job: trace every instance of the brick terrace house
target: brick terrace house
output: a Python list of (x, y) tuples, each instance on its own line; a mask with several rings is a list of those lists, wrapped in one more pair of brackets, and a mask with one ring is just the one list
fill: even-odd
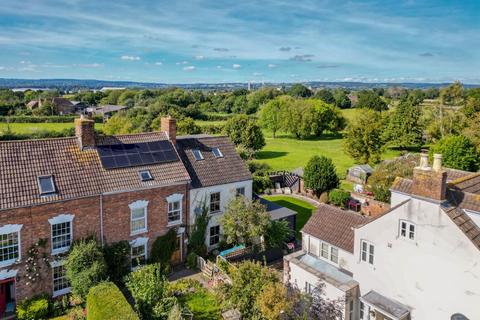
[(435, 155), (433, 165), (428, 165), (428, 155), (423, 154), (419, 166), (415, 168), (412, 179), (397, 178), (392, 186), (391, 209), (373, 218), (366, 218), (356, 213), (322, 205), (303, 228), (303, 250), (284, 258), (284, 281), (307, 291), (313, 290), (319, 281), (324, 281), (326, 298), (343, 300), (345, 309), (344, 316), (347, 320), (471, 319), (480, 319), (480, 205), (480, 173), (471, 173), (442, 168), (441, 155)]
[[(178, 236), (178, 249), (172, 257), (173, 263), (183, 261), (185, 254), (186, 226), (188, 219), (190, 176), (179, 157), (176, 147), (176, 119), (166, 118), (161, 119), (162, 131), (158, 132), (112, 136), (95, 136), (93, 120), (81, 117), (75, 120), (75, 137), (35, 140), (0, 142), (0, 312), (11, 310), (17, 301), (43, 291), (49, 292), (54, 297), (69, 292), (70, 288), (62, 264), (62, 258), (69, 249), (73, 240), (93, 235), (104, 245), (126, 239), (131, 243), (132, 267), (148, 259), (151, 246), (154, 240), (172, 228), (176, 229)], [(39, 278), (35, 281), (28, 279), (32, 275), (26, 271), (28, 252), (41, 239), (46, 243), (46, 252), (50, 261), (40, 269)]]

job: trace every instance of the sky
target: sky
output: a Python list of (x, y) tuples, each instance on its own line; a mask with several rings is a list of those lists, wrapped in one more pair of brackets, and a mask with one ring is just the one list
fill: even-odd
[(447, 82), (459, 80), (465, 83), (480, 84), (480, 0), (373, 0), (369, 1), (315, 0), (169, 0), (2, 0), (0, 6), (0, 78), (25, 78), (32, 79), (55, 78), (118, 80), (170, 83), (268, 82), (340, 81), (385, 82)]

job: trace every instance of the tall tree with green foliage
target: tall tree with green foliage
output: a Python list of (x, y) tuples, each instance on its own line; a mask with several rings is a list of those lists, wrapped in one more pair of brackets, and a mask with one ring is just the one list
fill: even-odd
[(335, 106), (342, 109), (346, 109), (351, 107), (351, 101), (349, 97), (348, 96), (347, 91), (344, 90), (339, 88), (334, 91), (333, 95), (335, 102)]
[(389, 121), (384, 131), (383, 139), (388, 142), (389, 145), (398, 147), (401, 149), (405, 149), (409, 147), (417, 147), (422, 145), (423, 127), (421, 120), (421, 112), (418, 106), (407, 100), (403, 100), (389, 115)]
[(383, 111), (388, 109), (387, 104), (382, 100), (378, 94), (371, 90), (363, 90), (358, 93), (358, 101), (356, 105), (357, 108), (366, 108), (371, 109), (377, 111)]
[(226, 242), (230, 244), (240, 244), (251, 245), (257, 242), (260, 237), (265, 235), (265, 233), (270, 222), (270, 217), (266, 211), (265, 207), (257, 201), (253, 201), (242, 197), (234, 197), (227, 205), (224, 215), (220, 218), (220, 222), (223, 227), (223, 232)]
[(268, 130), (272, 131), (273, 138), (277, 137), (276, 136), (276, 132), (280, 130), (284, 126), (285, 120), (285, 113), (288, 112), (288, 108), (293, 104), (295, 100), (292, 97), (284, 95), (285, 96), (280, 96), (270, 101), (261, 107), (259, 117), (261, 126)]
[(333, 104), (335, 103), (335, 99), (332, 93), (329, 89), (323, 88), (322, 88), (315, 93), (315, 98), (319, 99), (329, 104)]
[(229, 137), (235, 145), (244, 147), (244, 148), (256, 151), (259, 150), (265, 146), (265, 139), (262, 131), (260, 127), (254, 120), (245, 115), (238, 115), (230, 118), (226, 123), (224, 129), (225, 132)]
[(453, 105), (457, 106), (459, 105), (463, 106), (465, 101), (465, 93), (463, 85), (458, 81), (457, 81), (452, 84), (440, 90), (440, 100), (442, 104), (447, 105)]
[(381, 115), (379, 113), (372, 110), (365, 110), (353, 121), (349, 125), (344, 136), (344, 151), (354, 159), (357, 163), (376, 163), (380, 160), (384, 144), (382, 140), (382, 135), (384, 127)]
[(304, 184), (306, 188), (312, 190), (318, 196), (322, 193), (338, 187), (339, 183), (339, 179), (337, 174), (336, 169), (331, 159), (324, 156), (320, 156), (314, 155), (308, 162), (304, 169)]
[(311, 97), (313, 93), (312, 92), (310, 89), (305, 86), (301, 84), (294, 84), (287, 90), (287, 94), (288, 94), (293, 97), (300, 98), (306, 98)]
[(475, 145), (470, 140), (464, 136), (458, 135), (460, 136), (452, 136), (446, 137), (440, 140), (430, 149), (430, 153), (433, 154), (437, 153), (442, 154), (443, 159), (442, 162), (445, 167), (469, 171), (477, 171), (480, 167), (480, 155), (476, 149)]

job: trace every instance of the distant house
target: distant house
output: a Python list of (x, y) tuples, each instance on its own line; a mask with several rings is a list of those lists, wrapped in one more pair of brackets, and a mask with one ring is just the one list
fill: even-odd
[(32, 110), (37, 108), (41, 108), (43, 104), (47, 101), (49, 101), (54, 107), (56, 112), (60, 115), (71, 114), (75, 113), (75, 107), (73, 103), (67, 99), (62, 97), (56, 97), (49, 100), (45, 99), (33, 100), (31, 101), (26, 105), (28, 109)]
[(86, 110), (96, 115), (102, 115), (104, 119), (107, 119), (119, 111), (124, 110), (128, 108), (127, 106), (117, 105), (105, 105), (94, 108), (87, 108)]
[(347, 172), (346, 180), (356, 183), (361, 184), (366, 184), (368, 178), (373, 172), (373, 170), (371, 166), (367, 164), (363, 164), (365, 165), (356, 165), (348, 169)]
[(26, 107), (31, 110), (35, 109), (39, 107), (39, 100), (33, 100), (28, 103), (27, 103)]
[(77, 113), (84, 114), (85, 112), (90, 106), (87, 102), (81, 101), (71, 101), (75, 108), (75, 113)]

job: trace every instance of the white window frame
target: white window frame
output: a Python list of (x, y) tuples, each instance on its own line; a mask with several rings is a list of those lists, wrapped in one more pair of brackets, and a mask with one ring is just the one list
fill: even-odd
[[(145, 182), (153, 180), (153, 177), (150, 171), (151, 170), (140, 170), (138, 173), (141, 181), (144, 182)], [(144, 179), (142, 175), (142, 174), (146, 174), (148, 175), (147, 179)]]
[[(202, 153), (199, 148), (195, 148), (191, 150), (193, 156), (196, 161), (200, 161), (205, 159), (204, 158)], [(196, 153), (196, 151), (199, 157), (197, 159)]]
[(212, 147), (212, 154), (213, 154), (215, 158), (223, 158), (224, 156), (223, 154), (218, 147), (214, 147), (213, 149)]
[[(63, 253), (67, 252), (70, 248), (73, 241), (73, 223), (74, 215), (70, 214), (61, 214), (59, 215), (54, 217), (48, 220), (50, 224), (51, 228), (51, 251), (52, 255), (60, 254)], [(70, 245), (60, 248), (54, 249), (53, 247), (54, 243), (53, 238), (53, 226), (62, 223), (70, 223)]]
[[(65, 262), (64, 260), (59, 260), (61, 261), (53, 261), (50, 263), (51, 267), (52, 277), (52, 284), (53, 298), (64, 295), (70, 293), (71, 289), (71, 284), (70, 286), (59, 290), (55, 290), (55, 286), (54, 284), (56, 279), (55, 278), (55, 274), (54, 270), (55, 268), (63, 266)], [(65, 276), (61, 278), (66, 278), (66, 273)]]
[[(375, 259), (375, 246), (372, 242), (365, 240), (361, 240), (360, 245), (360, 261), (367, 263), (371, 265), (374, 265)], [(366, 245), (366, 249), (364, 249), (364, 244)], [(365, 254), (365, 260), (364, 257), (364, 252)]]
[[(333, 263), (338, 265), (339, 263), (339, 248), (335, 246), (330, 246), (330, 250), (329, 254), (330, 252), (329, 260)], [(334, 261), (332, 257), (335, 256), (337, 261)], [(336, 255), (333, 254), (333, 251), (336, 250)]]
[[(329, 260), (330, 248), (329, 244), (325, 242), (321, 242), (320, 249), (320, 256), (325, 259), (328, 260)], [(325, 252), (326, 256), (324, 254)]]
[[(209, 214), (215, 214), (221, 212), (222, 212), (221, 203), (221, 197), (222, 199), (221, 191), (211, 191), (209, 195)], [(218, 205), (219, 209), (214, 211), (211, 210), (212, 200), (211, 202), (212, 196), (213, 194), (217, 194), (218, 192), (219, 196)]]
[(17, 262), (21, 261), (21, 230), (23, 226), (24, 225), (18, 224), (10, 224), (0, 227), (0, 235), (6, 235), (14, 233), (17, 233), (18, 245), (17, 243), (18, 249), (18, 256), (17, 258), (4, 261), (0, 262), (0, 267), (4, 267), (9, 266)]
[[(416, 231), (417, 229), (415, 224), (409, 221), (405, 220), (399, 220), (399, 237), (407, 240), (414, 241), (415, 241), (416, 237)], [(405, 230), (405, 235), (402, 234), (403, 230)], [(413, 228), (413, 232), (411, 230), (412, 226)], [(403, 228), (403, 225), (405, 225), (405, 228)], [(413, 234), (413, 237), (411, 237), (412, 235)]]
[(147, 263), (148, 255), (148, 242), (149, 238), (147, 237), (139, 237), (141, 238), (137, 238), (134, 240), (130, 241), (130, 256), (131, 270), (133, 271), (139, 268), (142, 265), (139, 265), (135, 267), (133, 267), (133, 263), (132, 263), (134, 258), (132, 255), (133, 248), (139, 247), (143, 246), (145, 254), (144, 255), (145, 259), (145, 263)]
[[(53, 180), (53, 175), (42, 175), (37, 177), (37, 181), (41, 197), (42, 196), (46, 196), (50, 195), (55, 194), (57, 190), (54, 179)], [(42, 188), (40, 181), (42, 179), (49, 179), (51, 183), (53, 190), (49, 191), (43, 191)]]
[[(148, 219), (148, 204), (149, 202), (145, 200), (138, 200), (128, 205), (130, 209), (130, 236), (135, 235), (147, 232), (148, 230), (148, 223), (147, 225)], [(132, 224), (134, 220), (133, 217), (133, 211), (136, 210), (141, 210), (139, 209), (143, 209), (144, 213), (143, 220), (144, 218), (144, 223), (145, 227), (141, 229), (136, 230), (132, 230)], [(136, 218), (135, 221), (140, 220), (142, 219), (140, 218)]]
[[(240, 187), (236, 187), (235, 192), (235, 196), (245, 196), (246, 191), (246, 187), (244, 186), (238, 186)], [(239, 190), (243, 190), (243, 192), (239, 192)]]
[[(216, 246), (220, 243), (221, 237), (221, 230), (220, 225), (214, 225), (210, 227), (209, 228), (209, 247)], [(212, 235), (211, 230), (212, 232), (212, 228), (218, 228), (218, 234), (216, 234)], [(211, 242), (212, 238), (216, 238), (214, 237), (218, 237), (218, 242), (217, 242), (213, 244)]]
[[(173, 194), (169, 196), (166, 198), (167, 202), (167, 224), (168, 226), (172, 226), (182, 224), (183, 220), (183, 200), (184, 194), (180, 194), (176, 193), (178, 194)], [(170, 205), (175, 203), (178, 202), (179, 204), (179, 211), (180, 211), (179, 220), (172, 221), (168, 221), (169, 219), (169, 213), (171, 212), (170, 207)], [(174, 211), (178, 211), (178, 210), (172, 210), (172, 212)]]

